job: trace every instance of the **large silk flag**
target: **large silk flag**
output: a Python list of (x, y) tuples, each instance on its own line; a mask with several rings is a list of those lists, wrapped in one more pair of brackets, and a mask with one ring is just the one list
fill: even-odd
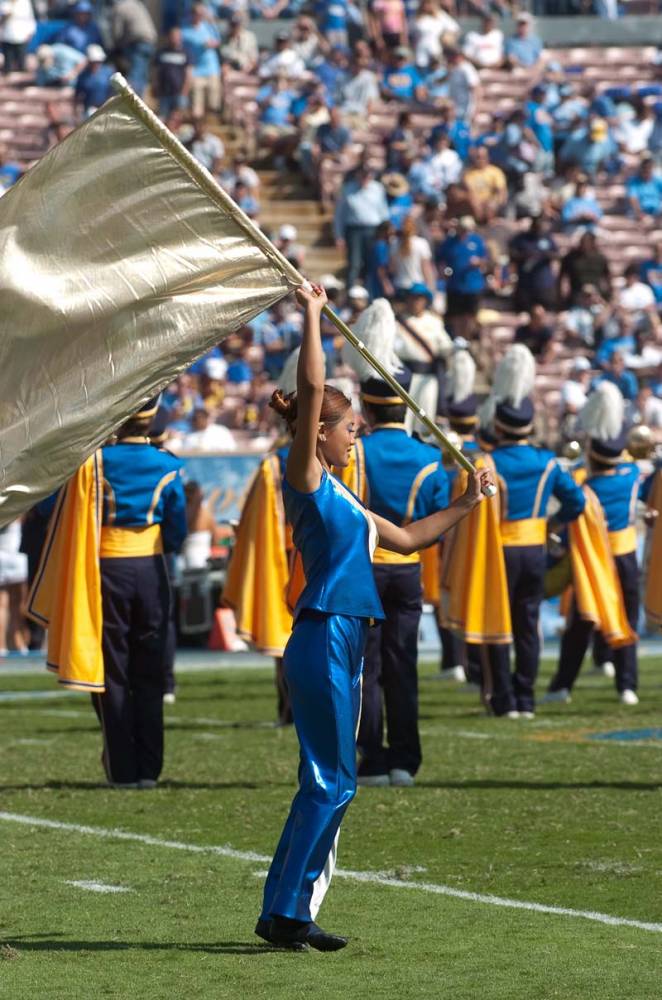
[(288, 293), (298, 283), (296, 273), (207, 173), (127, 87), (55, 148), (51, 149), (0, 201), (0, 525), (5, 524), (62, 484), (112, 432), (146, 400), (220, 340)]

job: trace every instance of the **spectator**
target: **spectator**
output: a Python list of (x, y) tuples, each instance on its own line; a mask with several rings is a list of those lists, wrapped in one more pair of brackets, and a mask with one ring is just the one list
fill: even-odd
[(74, 86), (78, 77), (87, 64), (87, 58), (78, 50), (59, 41), (51, 45), (40, 45), (36, 53), (38, 64), (36, 79), (37, 86)]
[(662, 242), (658, 241), (654, 247), (653, 256), (641, 264), (639, 272), (639, 277), (651, 287), (653, 292), (658, 310), (662, 304)]
[(228, 428), (213, 422), (209, 413), (203, 406), (195, 409), (192, 415), (191, 430), (179, 440), (175, 439), (171, 442), (171, 447), (177, 451), (211, 452), (236, 451), (237, 444), (232, 433)]
[(0, 529), (0, 656), (7, 656), (10, 646), (22, 654), (28, 653), (22, 613), (22, 606), (25, 596), (26, 583), (28, 574), (28, 556), (21, 551), (21, 520), (16, 520)]
[(629, 212), (635, 219), (640, 220), (645, 216), (659, 216), (662, 210), (662, 180), (655, 172), (653, 159), (649, 156), (641, 158), (639, 168), (636, 174), (628, 179), (626, 186), (626, 190)]
[[(431, 308), (433, 297), (431, 290), (424, 285), (413, 285), (407, 292), (404, 309), (398, 317), (398, 338), (396, 348), (398, 355), (413, 373), (409, 390), (411, 395), (432, 419), (445, 411), (444, 387), (445, 362), (452, 350), (452, 342), (444, 327), (442, 319)], [(410, 434), (415, 430), (422, 434), (428, 433), (417, 422), (412, 412), (408, 410), (405, 421)]]
[(273, 20), (286, 13), (290, 4), (290, 0), (252, 0), (251, 5), (251, 12), (254, 17), (258, 19), (262, 18), (268, 20)]
[(625, 400), (632, 401), (636, 399), (638, 392), (638, 382), (636, 376), (631, 372), (626, 369), (624, 355), (621, 350), (615, 350), (610, 357), (605, 363), (605, 368), (604, 373), (597, 379), (596, 384), (602, 381), (609, 381), (616, 385), (619, 389)]
[(656, 327), (658, 322), (656, 302), (652, 288), (648, 284), (641, 281), (639, 277), (639, 266), (634, 263), (625, 268), (624, 275), (624, 285), (618, 294), (618, 304), (622, 310), (631, 315), (638, 327), (642, 329), (652, 325)]
[(113, 49), (119, 53), (127, 65), (126, 74), (128, 82), (141, 97), (147, 85), (149, 77), (150, 65), (156, 51), (157, 31), (148, 9), (142, 0), (114, 0), (111, 9), (111, 32)]
[(279, 32), (276, 36), (273, 53), (263, 62), (259, 69), (259, 77), (264, 80), (270, 79), (280, 74), (286, 75), (289, 80), (302, 79), (306, 74), (306, 67), (304, 61), (290, 43), (290, 35), (286, 32)]
[(503, 32), (496, 25), (496, 21), (493, 15), (487, 14), (482, 18), (480, 31), (469, 31), (464, 39), (463, 50), (464, 54), (476, 68), (498, 68), (503, 65), (505, 56)]
[(70, 23), (60, 31), (56, 38), (57, 41), (76, 49), (82, 53), (86, 53), (89, 45), (95, 45), (103, 47), (103, 40), (98, 27), (92, 17), (93, 8), (89, 0), (79, 0), (70, 10)]
[[(330, 45), (348, 48), (348, 23), (350, 15), (350, 0), (317, 0), (315, 7), (315, 14), (321, 37)], [(315, 23), (311, 18), (306, 18), (312, 31), (315, 31)]]
[(475, 232), (475, 223), (472, 216), (464, 216), (458, 220), (456, 227), (440, 245), (436, 254), (436, 261), (440, 275), (445, 280), (447, 292), (447, 303), (446, 318), (455, 338), (460, 337), (470, 340), (475, 324), (475, 319), (486, 284), (484, 273), (488, 264), (487, 250), (481, 236)]
[(563, 324), (565, 332), (575, 341), (585, 348), (594, 348), (604, 332), (612, 329), (616, 321), (612, 317), (612, 311), (609, 305), (600, 295), (596, 287), (592, 284), (585, 284), (581, 289), (575, 301), (563, 317)]
[(416, 66), (411, 60), (411, 54), (408, 48), (404, 46), (399, 46), (390, 53), (387, 65), (384, 70), (382, 86), (382, 95), (385, 100), (392, 100), (410, 103), (417, 101), (422, 102), (425, 98), (425, 90), (421, 76)]
[(594, 286), (602, 298), (609, 302), (611, 298), (611, 278), (608, 260), (598, 248), (597, 241), (594, 233), (587, 231), (582, 234), (576, 247), (572, 248), (561, 261), (559, 284), (560, 297), (562, 301), (575, 302), (580, 294), (583, 287), (588, 284)]
[(367, 286), (371, 300), (382, 297), (393, 299), (395, 295), (395, 288), (390, 264), (391, 250), (391, 242), (393, 227), (389, 220), (377, 227), (374, 240), (369, 252), (367, 271)]
[(391, 259), (391, 266), (393, 271), (396, 293), (406, 291), (415, 285), (425, 285), (433, 289), (436, 283), (432, 261), (432, 253), (429, 243), (417, 234), (415, 220), (409, 215), (403, 222), (401, 234), (394, 247)]
[(516, 34), (507, 39), (505, 45), (505, 53), (507, 62), (510, 67), (518, 67), (531, 68), (539, 62), (543, 48), (541, 40), (533, 33), (531, 16), (526, 11), (517, 15), (516, 24)]
[(348, 128), (343, 124), (341, 112), (337, 106), (332, 106), (329, 110), (329, 120), (318, 127), (315, 138), (314, 158), (319, 165), (326, 158), (334, 159), (339, 163), (351, 140), (351, 134)]
[(206, 110), (219, 111), (221, 106), (221, 66), (219, 57), (220, 37), (213, 24), (207, 7), (202, 3), (195, 3), (192, 8), (191, 23), (182, 29), (182, 40), (192, 68), (191, 91), (192, 113), (195, 118), (204, 116)]
[(159, 115), (165, 122), (174, 111), (186, 109), (191, 86), (192, 72), (189, 60), (183, 42), (181, 29), (173, 26), (168, 33), (166, 45), (157, 52), (154, 70), (153, 94), (159, 103)]
[(480, 78), (477, 71), (459, 49), (448, 49), (446, 55), (448, 70), (448, 95), (458, 119), (466, 121), (470, 121), (474, 113), (479, 93)]
[(621, 149), (631, 156), (638, 156), (647, 150), (655, 123), (655, 115), (653, 107), (640, 99), (636, 99), (631, 103), (621, 107), (614, 133), (614, 137)]
[(296, 95), (285, 75), (281, 74), (273, 82), (261, 87), (256, 96), (259, 110), (259, 142), (272, 150), (276, 167), (281, 170), (284, 166), (286, 157), (295, 149), (297, 132), (292, 112), (292, 108)]
[(282, 254), (298, 268), (302, 268), (305, 254), (305, 249), (301, 244), (297, 242), (298, 236), (298, 232), (295, 226), (291, 224), (284, 224), (280, 227), (275, 244)]
[(431, 131), (429, 142), (430, 146), (435, 145), (438, 132), (447, 132), (451, 143), (461, 160), (466, 161), (468, 157), (472, 141), (470, 129), (465, 121), (457, 117), (456, 109), (449, 99), (436, 108), (441, 120)]
[(338, 247), (347, 249), (348, 259), (348, 270), (347, 283), (349, 287), (355, 285), (359, 277), (366, 273), (371, 245), (378, 226), (389, 219), (389, 212), (385, 189), (381, 183), (376, 180), (372, 171), (364, 162), (359, 167), (354, 175), (345, 181), (338, 197), (334, 223), (336, 243)]
[(564, 415), (577, 415), (583, 408), (588, 397), (591, 367), (590, 361), (585, 356), (578, 356), (573, 361), (570, 375), (561, 387), (561, 402), (563, 407)]
[(607, 122), (602, 119), (594, 119), (587, 125), (581, 125), (573, 130), (559, 151), (559, 160), (562, 165), (577, 164), (585, 174), (594, 179), (599, 171), (614, 168), (618, 161), (618, 148), (610, 134)]
[(602, 217), (603, 212), (589, 187), (587, 177), (580, 174), (575, 185), (575, 193), (563, 205), (561, 211), (561, 221), (566, 232), (575, 232), (578, 226), (589, 227), (594, 227)]
[(423, 69), (428, 68), (433, 60), (440, 60), (443, 52), (443, 46), (455, 43), (460, 31), (459, 23), (439, 6), (436, 0), (421, 0), (415, 19), (413, 29), (415, 60), (416, 65)]
[(342, 318), (351, 326), (355, 323), (361, 313), (368, 307), (370, 299), (369, 294), (366, 288), (360, 285), (355, 285), (348, 288), (347, 299), (347, 307)]
[(253, 191), (242, 181), (238, 180), (235, 185), (233, 193), (233, 199), (248, 216), (253, 219), (257, 219), (260, 209), (260, 205)]
[(232, 193), (238, 183), (243, 184), (251, 193), (256, 199), (259, 198), (260, 186), (260, 182), (259, 177), (255, 170), (248, 165), (246, 154), (240, 151), (235, 154), (230, 166), (221, 172), (220, 180), (224, 188)]
[(252, 74), (257, 69), (258, 59), (258, 46), (255, 34), (245, 26), (244, 17), (240, 14), (234, 14), (229, 20), (229, 30), (220, 48), (224, 71), (227, 65), (233, 69)]
[(526, 126), (526, 117), (523, 110), (518, 109), (511, 114), (503, 130), (497, 138), (492, 148), (491, 160), (502, 168), (512, 189), (517, 191), (522, 185), (524, 176), (535, 169), (539, 148), (538, 142), (532, 130)]
[(528, 230), (519, 233), (511, 240), (509, 248), (510, 258), (516, 274), (516, 284), (514, 296), (514, 308), (519, 311), (530, 311), (534, 305), (539, 304), (550, 310), (556, 307), (556, 285), (557, 281), (554, 269), (554, 263), (558, 254), (558, 248), (549, 230), (549, 221), (541, 215), (532, 219)]
[(662, 439), (662, 399), (655, 394), (652, 386), (648, 384), (640, 385), (636, 398), (636, 414), (639, 418), (639, 422), (647, 426), (653, 431), (654, 437), (658, 444)]
[(90, 44), (87, 49), (87, 67), (78, 78), (75, 90), (75, 98), (76, 106), (81, 109), (83, 117), (88, 117), (113, 95), (110, 80), (115, 71), (113, 67), (106, 62), (106, 53), (100, 45)]
[(350, 121), (362, 124), (379, 99), (379, 86), (377, 76), (370, 67), (370, 57), (366, 54), (356, 53), (352, 64), (351, 73), (341, 86), (338, 95), (339, 104), (344, 115), (350, 117)]
[(429, 153), (414, 163), (409, 172), (409, 181), (414, 195), (418, 195), (428, 198), (434, 197), (441, 201), (448, 186), (457, 182), (462, 174), (462, 162), (456, 151), (451, 148), (448, 132), (441, 129), (435, 129), (433, 146)]
[(190, 143), (191, 154), (213, 175), (219, 173), (225, 152), (225, 147), (219, 136), (211, 132), (206, 124), (204, 117), (194, 117), (193, 122), (193, 133)]
[(292, 49), (302, 61), (306, 69), (310, 70), (321, 57), (322, 52), (328, 51), (329, 46), (334, 44), (346, 46), (346, 43), (334, 43), (323, 34), (323, 21), (320, 25), (321, 35), (316, 28), (315, 22), (311, 17), (303, 16), (297, 19), (292, 32), (291, 41)]
[(423, 80), (426, 96), (426, 106), (433, 108), (443, 108), (448, 102), (448, 70), (441, 57), (430, 57), (429, 64), (423, 72)]
[(378, 50), (391, 49), (406, 45), (408, 40), (406, 13), (403, 0), (370, 0), (369, 7), (369, 26), (371, 35)]
[(535, 167), (546, 175), (553, 173), (554, 165), (554, 140), (553, 121), (545, 105), (545, 88), (539, 84), (533, 88), (524, 108), (526, 116), (525, 125), (534, 135), (540, 150)]
[(0, 40), (3, 57), (3, 73), (7, 74), (16, 71), (23, 72), (25, 68), (25, 56), (28, 43), (32, 38), (36, 29), (36, 21), (31, 0), (2, 0), (0, 7)]
[(325, 88), (326, 99), (329, 104), (337, 103), (343, 88), (349, 78), (349, 62), (346, 50), (337, 46), (332, 48), (327, 58), (315, 67), (315, 76), (320, 84)]
[(390, 221), (394, 230), (400, 230), (405, 219), (412, 211), (414, 207), (414, 203), (407, 178), (402, 174), (396, 173), (387, 173), (382, 176), (381, 181), (386, 191), (388, 200)]
[(0, 142), (0, 197), (12, 186), (18, 181), (22, 174), (20, 166), (8, 159), (8, 150), (5, 142)]
[(551, 345), (554, 338), (554, 328), (550, 323), (544, 307), (540, 304), (532, 305), (527, 321), (516, 328), (514, 341), (525, 345), (537, 359), (543, 362), (548, 358)]
[(411, 113), (406, 110), (399, 113), (396, 127), (386, 139), (386, 166), (389, 171), (403, 171), (403, 163), (409, 156), (416, 143), (416, 137), (411, 125)]
[(505, 206), (507, 199), (507, 184), (505, 175), (501, 168), (489, 162), (489, 154), (486, 146), (474, 148), (470, 154), (471, 166), (464, 171), (464, 181), (468, 189), (474, 205), (474, 217), (479, 224), (490, 224), (501, 212)]

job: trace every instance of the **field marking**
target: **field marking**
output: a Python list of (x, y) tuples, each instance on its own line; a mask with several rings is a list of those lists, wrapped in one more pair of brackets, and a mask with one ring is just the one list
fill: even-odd
[(0, 693), (0, 703), (49, 699), (70, 698), (76, 694), (73, 691), (57, 690), (29, 691), (20, 691), (4, 692)]
[[(359, 871), (336, 869), (335, 876), (353, 881), (397, 889), (415, 890), (481, 904), (558, 916), (582, 919), (611, 926), (628, 927), (656, 933), (662, 933), (662, 924), (609, 915), (595, 911), (574, 909), (461, 890), (441, 884), (403, 880), (382, 872)], [(269, 863), (271, 857), (254, 852), (237, 850), (229, 846), (203, 845), (191, 844), (118, 829), (81, 825), (9, 812), (0, 812), (0, 821), (75, 833), (107, 839), (119, 840), (199, 854), (209, 854), (254, 863)]]
[(126, 887), (109, 885), (101, 882), (78, 880), (65, 880), (65, 884), (88, 891), (105, 894), (122, 893), (127, 893), (135, 891)]

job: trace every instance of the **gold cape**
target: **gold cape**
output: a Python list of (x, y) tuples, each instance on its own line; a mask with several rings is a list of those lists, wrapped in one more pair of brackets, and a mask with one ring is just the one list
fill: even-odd
[[(500, 495), (482, 502), (447, 534), (444, 541), (442, 561), (440, 618), (443, 626), (460, 634), (469, 643), (511, 644), (512, 640), (512, 627), (504, 556), (500, 530)], [(456, 499), (466, 489), (467, 473), (461, 470), (455, 480), (452, 499)], [(483, 454), (474, 462), (477, 468), (493, 467), (492, 460)]]
[(238, 633), (253, 642), (258, 649), (276, 657), (281, 657), (292, 630), (292, 615), (286, 602), (290, 572), (287, 550), (287, 539), (279, 458), (275, 453), (267, 456), (259, 466), (243, 506), (222, 599), (235, 610)]
[(103, 625), (99, 552), (103, 496), (102, 490), (103, 476), (101, 451), (97, 451), (80, 468), (60, 492), (50, 523), (38, 570), (28, 598), (27, 614), (35, 621), (48, 629), (47, 667), (58, 675), (58, 682), (70, 689), (97, 692), (104, 692), (104, 670), (102, 648), (102, 629)]
[(644, 604), (647, 617), (657, 628), (662, 628), (662, 563), (662, 470), (657, 470), (648, 500), (648, 506), (658, 511), (658, 515), (652, 528), (652, 535), (650, 545)]
[(574, 593), (579, 616), (594, 623), (610, 646), (619, 647), (636, 642), (636, 635), (630, 628), (625, 611), (621, 587), (609, 542), (606, 521), (602, 507), (595, 493), (585, 483), (582, 488), (586, 498), (584, 512), (568, 525), (569, 549)]

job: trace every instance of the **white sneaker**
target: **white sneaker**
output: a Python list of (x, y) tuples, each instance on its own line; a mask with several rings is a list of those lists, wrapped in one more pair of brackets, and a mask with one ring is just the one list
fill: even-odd
[(628, 689), (624, 689), (620, 695), (620, 700), (621, 704), (628, 706), (634, 706), (639, 704), (639, 699), (635, 691)]
[(391, 786), (400, 787), (411, 787), (415, 785), (414, 777), (407, 771), (403, 769), (392, 769), (390, 772), (390, 782)]
[(163, 695), (163, 703), (168, 705), (172, 705), (176, 703), (176, 696), (174, 692), (168, 692)]
[(541, 699), (541, 703), (556, 703), (569, 704), (572, 700), (570, 689), (562, 688), (555, 691), (549, 691), (545, 693)]
[(526, 720), (531, 720), (535, 719), (535, 713), (532, 711), (519, 711), (519, 718)]
[(595, 666), (590, 673), (593, 676), (597, 676), (612, 679), (615, 677), (616, 673), (614, 664), (610, 661), (605, 661), (604, 663)]
[(520, 717), (520, 715), (519, 711), (515, 710), (511, 710), (511, 711), (506, 712), (505, 717), (512, 720), (521, 718)]
[(467, 679), (465, 674), (464, 667), (460, 665), (453, 666), (454, 667), (441, 671), (438, 677), (439, 680), (448, 681), (452, 681), (460, 683), (464, 683)]
[(391, 783), (388, 774), (382, 774), (380, 775), (372, 775), (358, 776), (357, 781), (357, 785), (361, 787), (388, 787)]

